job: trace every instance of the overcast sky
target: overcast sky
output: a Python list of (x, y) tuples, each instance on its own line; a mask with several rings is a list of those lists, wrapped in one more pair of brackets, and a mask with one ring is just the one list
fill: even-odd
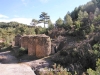
[(41, 12), (45, 12), (48, 13), (48, 14), (50, 17), (53, 23), (59, 18), (59, 17), (63, 19), (67, 12), (70, 11), (70, 12), (74, 10), (74, 8), (79, 6), (80, 5), (86, 4), (88, 1), (92, 1), (90, 0), (0, 0), (0, 22), (4, 21), (2, 22), (16, 21), (20, 23), (29, 24), (31, 23), (31, 21), (33, 18), (39, 20), (39, 14), (40, 16)]

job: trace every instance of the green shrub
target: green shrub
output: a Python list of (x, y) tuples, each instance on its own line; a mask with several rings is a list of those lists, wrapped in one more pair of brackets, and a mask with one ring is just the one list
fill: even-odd
[(68, 54), (67, 50), (61, 50), (60, 53), (60, 55), (65, 56), (69, 55)]
[(20, 47), (19, 50), (21, 51), (25, 51), (26, 49), (22, 47)]
[(22, 47), (20, 47), (18, 51), (18, 56), (23, 56), (23, 55), (28, 53), (28, 50)]
[(87, 73), (90, 75), (100, 75), (100, 59), (98, 59), (96, 63), (96, 67), (97, 66), (95, 71), (91, 69), (92, 68), (87, 69)]
[(71, 73), (67, 71), (67, 69), (62, 67), (62, 66), (58, 64), (57, 66), (56, 62), (52, 67), (53, 68), (46, 68), (48, 67), (44, 68), (44, 71), (46, 72), (40, 71), (39, 74), (42, 75), (73, 75)]
[(83, 68), (86, 70), (89, 68), (95, 69), (97, 56), (96, 57), (96, 53), (99, 53), (97, 52), (94, 53), (93, 51), (95, 50), (89, 50), (87, 49), (87, 45), (83, 45), (85, 46), (82, 46), (80, 50), (76, 50), (75, 48), (75, 51), (73, 47), (71, 50), (71, 48), (64, 50), (62, 50), (58, 53), (59, 54), (53, 57), (52, 58), (52, 62), (53, 60), (56, 64), (57, 63), (67, 66), (71, 64), (72, 63), (76, 63), (82, 65), (82, 69)]
[(87, 68), (87, 73), (90, 75), (96, 75), (95, 71), (90, 68), (88, 70)]
[(93, 49), (96, 50), (100, 50), (100, 44), (98, 43), (97, 43), (93, 45)]
[(93, 50), (93, 54), (95, 54), (96, 58), (100, 58), (100, 43), (97, 43), (92, 46)]

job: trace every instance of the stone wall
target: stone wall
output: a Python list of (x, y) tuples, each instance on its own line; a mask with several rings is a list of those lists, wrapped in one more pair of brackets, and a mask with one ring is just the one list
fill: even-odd
[[(39, 58), (41, 58), (47, 56), (51, 54), (51, 41), (50, 37), (43, 34), (39, 35), (36, 35), (32, 36), (26, 35), (28, 36), (22, 36), (20, 42), (21, 40), (21, 47), (22, 47), (26, 49), (28, 49), (28, 55), (33, 55)], [(16, 38), (16, 37), (15, 36), (15, 38)], [(17, 39), (18, 39), (18, 38), (17, 37)]]
[(28, 49), (29, 37), (30, 36), (22, 36), (21, 39), (21, 47), (26, 48), (24, 49)]
[(15, 46), (21, 46), (21, 35), (16, 35), (15, 38)]
[(43, 57), (47, 56), (51, 54), (51, 41), (49, 36), (43, 35), (38, 35), (40, 36), (36, 36), (36, 56), (40, 58)]
[(36, 55), (36, 37), (34, 36), (30, 36), (28, 43), (28, 55)]

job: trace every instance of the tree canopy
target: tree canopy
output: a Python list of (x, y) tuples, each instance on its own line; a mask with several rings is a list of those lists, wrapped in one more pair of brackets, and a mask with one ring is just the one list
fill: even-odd
[(48, 22), (50, 18), (51, 17), (46, 14), (48, 13), (42, 12), (39, 18), (40, 18), (39, 23), (43, 22), (44, 23), (44, 27), (45, 29), (45, 24), (48, 24)]

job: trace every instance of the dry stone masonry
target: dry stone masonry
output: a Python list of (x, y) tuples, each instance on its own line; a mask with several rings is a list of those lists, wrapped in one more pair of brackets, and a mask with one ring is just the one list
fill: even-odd
[[(51, 42), (50, 37), (45, 35), (46, 34), (39, 34), (41, 35), (36, 35), (32, 36), (28, 35), (27, 36), (23, 36), (19, 38), (18, 38), (16, 35), (15, 40), (17, 40), (17, 42), (15, 42), (16, 47), (18, 45), (19, 47), (19, 44), (17, 44), (18, 42), (21, 43), (20, 46), (26, 49), (28, 49), (28, 55), (33, 55), (39, 58), (41, 58), (47, 56), (51, 54)], [(18, 39), (19, 39), (19, 40), (18, 41)]]
[(21, 47), (22, 47), (26, 49), (28, 49), (29, 36), (22, 36), (21, 39)]
[(21, 44), (21, 35), (17, 35), (16, 37), (15, 35), (15, 46), (20, 46)]

